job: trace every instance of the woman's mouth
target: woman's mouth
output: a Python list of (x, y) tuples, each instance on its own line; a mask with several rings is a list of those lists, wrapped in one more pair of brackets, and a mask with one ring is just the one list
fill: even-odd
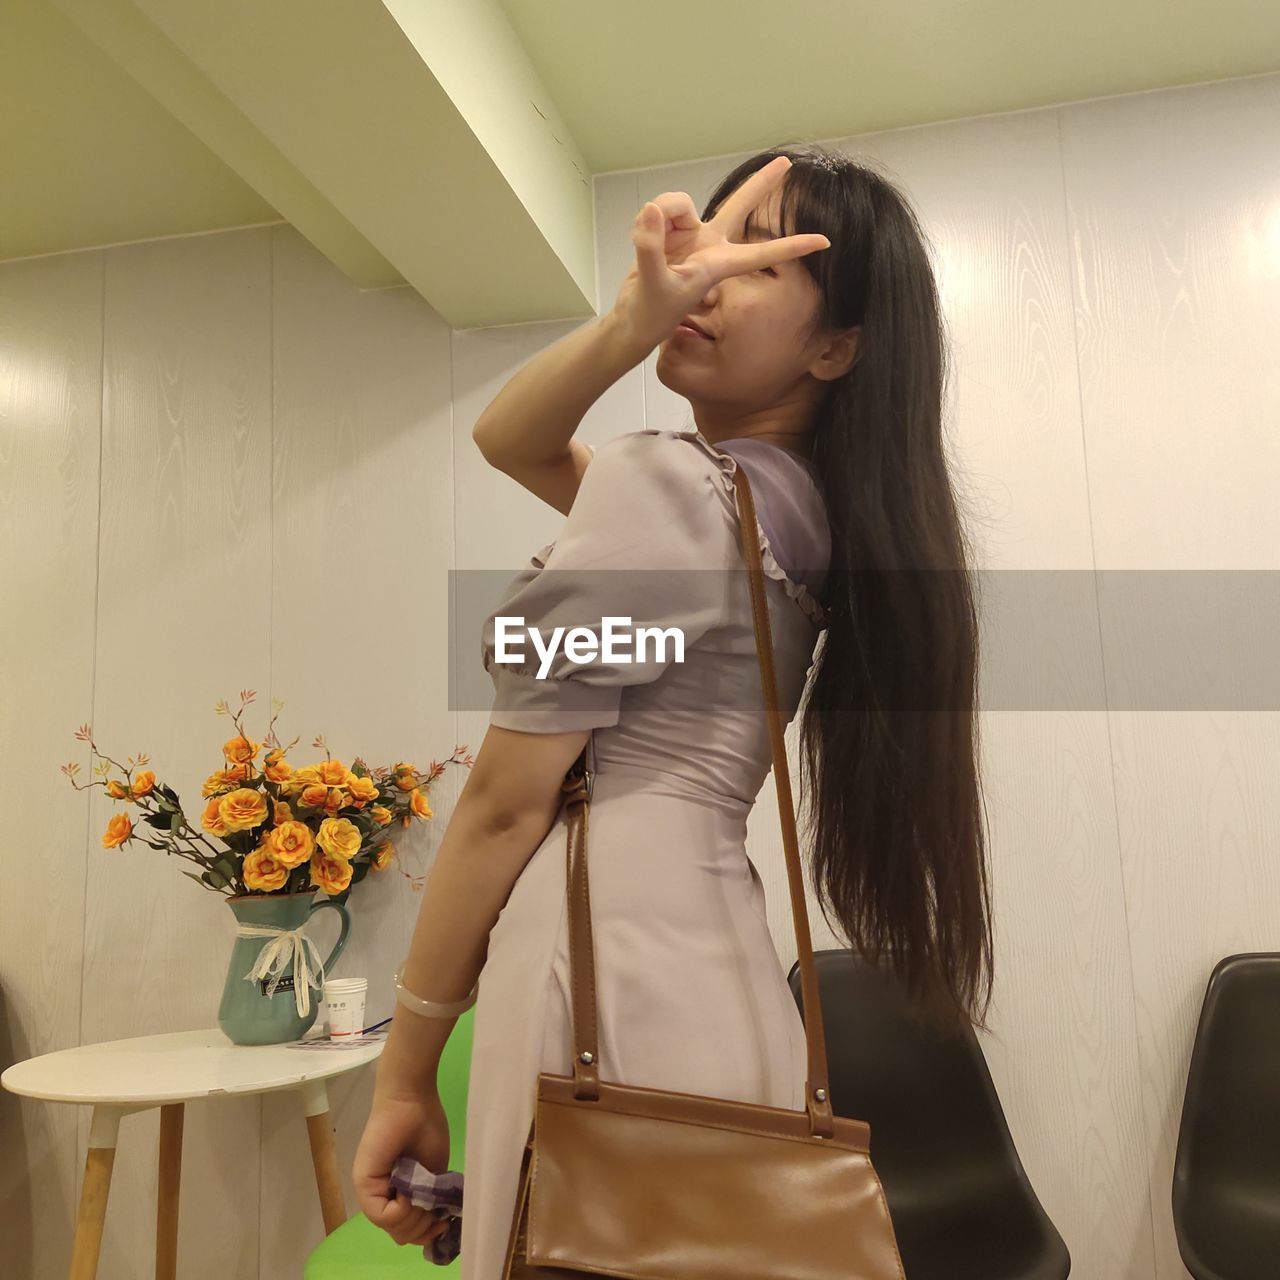
[(692, 336), (707, 341), (714, 340), (695, 328), (682, 322), (677, 328), (674, 335), (683, 335)]

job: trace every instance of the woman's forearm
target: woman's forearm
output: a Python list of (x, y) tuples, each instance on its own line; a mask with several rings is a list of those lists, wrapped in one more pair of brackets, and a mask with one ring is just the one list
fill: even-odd
[[(469, 995), (485, 962), (490, 934), (518, 876), (545, 832), (534, 831), (532, 822), (495, 827), (482, 801), (467, 804), (464, 788), (429, 874), (401, 979), (409, 991), (433, 1002), (452, 1003)], [(400, 1095), (435, 1091), (438, 1060), (458, 1018), (423, 1016), (397, 1003), (389, 1037), (378, 1062), (376, 1091)]]
[(496, 465), (521, 466), (552, 462), (565, 453), (574, 434), (591, 405), (624, 374), (643, 361), (650, 352), (641, 349), (611, 311), (584, 324), (533, 357), (515, 373), (475, 423), (472, 436), (485, 458)]

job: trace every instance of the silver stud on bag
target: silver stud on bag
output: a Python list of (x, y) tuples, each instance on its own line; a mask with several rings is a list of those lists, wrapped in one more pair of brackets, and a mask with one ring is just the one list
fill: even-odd
[(590, 1051), (583, 1051), (580, 1055), (580, 1061), (589, 1064), (593, 1062), (593, 1056)]
[(826, 1090), (822, 1088), (815, 1089), (815, 1098), (820, 1101), (825, 1101), (827, 1096)]

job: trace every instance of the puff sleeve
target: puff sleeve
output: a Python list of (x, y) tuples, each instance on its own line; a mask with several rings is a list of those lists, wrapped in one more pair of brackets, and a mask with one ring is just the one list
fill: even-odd
[(497, 608), (483, 621), (483, 663), (495, 686), (490, 724), (515, 730), (550, 733), (612, 726), (619, 721), (623, 691), (629, 686), (657, 680), (680, 654), (673, 631), (641, 643), (639, 628), (679, 629), (685, 656), (696, 641), (726, 622), (731, 597), (729, 569), (740, 564), (736, 513), (728, 506), (717, 462), (674, 432), (649, 429), (617, 436), (596, 450), (557, 540), (543, 548), (508, 586)]

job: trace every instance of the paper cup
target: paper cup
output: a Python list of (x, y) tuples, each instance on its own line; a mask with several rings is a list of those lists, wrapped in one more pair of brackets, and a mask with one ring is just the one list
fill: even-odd
[(324, 995), (328, 1012), (330, 1038), (340, 1038), (361, 1034), (364, 1027), (364, 1015), (367, 987), (367, 978), (341, 978), (337, 979), (326, 979), (324, 983)]

